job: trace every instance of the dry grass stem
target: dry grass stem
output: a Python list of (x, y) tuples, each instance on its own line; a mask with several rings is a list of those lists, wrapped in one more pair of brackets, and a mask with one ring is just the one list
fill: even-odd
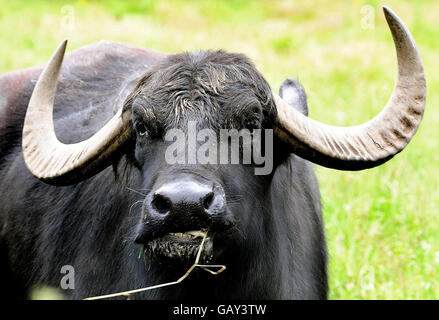
[[(121, 296), (125, 296), (129, 298), (131, 294), (142, 292), (168, 286), (175, 285), (181, 282), (188, 277), (193, 270), (197, 267), (199, 267), (204, 270), (214, 275), (217, 275), (221, 273), (226, 269), (226, 265), (205, 265), (199, 264), (199, 262), (204, 245), (206, 237), (207, 237), (207, 232), (206, 232), (199, 247), (194, 264), (190, 267), (182, 277), (175, 281), (161, 284), (127, 291), (110, 294), (92, 297), (86, 298), (83, 300), (98, 300), (116, 297)], [(216, 271), (214, 271), (208, 268), (221, 268)]]

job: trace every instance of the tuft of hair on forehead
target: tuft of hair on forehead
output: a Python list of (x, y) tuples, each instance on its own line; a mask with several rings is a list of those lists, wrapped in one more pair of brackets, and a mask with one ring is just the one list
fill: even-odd
[[(231, 88), (251, 90), (267, 113), (273, 113), (273, 107), (271, 91), (269, 85), (250, 59), (243, 54), (231, 53), (221, 50), (206, 50), (208, 51), (186, 52), (169, 56), (150, 68), (142, 77), (133, 93), (127, 100), (132, 102), (135, 98), (140, 97), (149, 105), (156, 106), (163, 106), (162, 112), (166, 112), (165, 117), (171, 119), (174, 125), (189, 112), (204, 116), (207, 120), (212, 111), (220, 107), (222, 97), (229, 98), (230, 92), (225, 92)], [(211, 119), (214, 123), (219, 119)]]

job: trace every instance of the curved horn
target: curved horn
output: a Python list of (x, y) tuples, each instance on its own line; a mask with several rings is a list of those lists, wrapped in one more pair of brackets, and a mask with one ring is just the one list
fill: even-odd
[(391, 97), (385, 108), (375, 117), (369, 121), (360, 125), (348, 127), (339, 127), (327, 125), (313, 120), (303, 115), (287, 104), (278, 95), (274, 94), (275, 101), (278, 113), (278, 120), (274, 129), (277, 135), (293, 147), (295, 153), (302, 157), (320, 165), (336, 169), (347, 170), (360, 170), (373, 167), (383, 163), (404, 149), (415, 133), (422, 119), (426, 98), (426, 84), (422, 61), (414, 40), (409, 32), (397, 15), (387, 7), (383, 7), (384, 14), (392, 34), (396, 49), (398, 62), (398, 74), (396, 83)]
[(59, 46), (44, 69), (36, 84), (27, 109), (23, 130), (22, 146), (25, 163), (30, 172), (37, 178), (51, 184), (60, 185), (67, 185), (81, 181), (97, 173), (110, 164), (110, 156), (127, 140), (131, 133), (131, 128), (129, 124), (130, 111), (125, 112), (121, 108), (105, 126), (88, 139), (74, 144), (63, 144), (57, 138), (54, 130), (53, 119), (53, 106), (59, 72), (63, 59), (67, 43), (65, 39)]

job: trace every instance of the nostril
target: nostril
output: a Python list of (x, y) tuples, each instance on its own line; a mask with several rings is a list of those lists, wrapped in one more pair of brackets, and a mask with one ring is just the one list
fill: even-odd
[(157, 194), (154, 197), (154, 198), (151, 203), (151, 204), (153, 208), (154, 209), (161, 214), (165, 214), (169, 212), (170, 211), (172, 206), (172, 202), (167, 198), (161, 195)]
[(213, 202), (214, 198), (214, 194), (215, 193), (211, 192), (209, 193), (204, 197), (203, 202), (203, 206), (206, 210), (209, 209), (209, 208)]

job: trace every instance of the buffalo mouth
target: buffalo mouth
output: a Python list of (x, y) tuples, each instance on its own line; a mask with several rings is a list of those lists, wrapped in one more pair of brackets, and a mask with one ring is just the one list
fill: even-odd
[(145, 244), (145, 251), (148, 251), (151, 256), (158, 258), (165, 258), (185, 262), (193, 260), (194, 262), (203, 240), (205, 238), (200, 256), (200, 261), (207, 262), (211, 261), (213, 256), (213, 236), (205, 230), (196, 230), (193, 231), (170, 233), (158, 238), (151, 240)]

